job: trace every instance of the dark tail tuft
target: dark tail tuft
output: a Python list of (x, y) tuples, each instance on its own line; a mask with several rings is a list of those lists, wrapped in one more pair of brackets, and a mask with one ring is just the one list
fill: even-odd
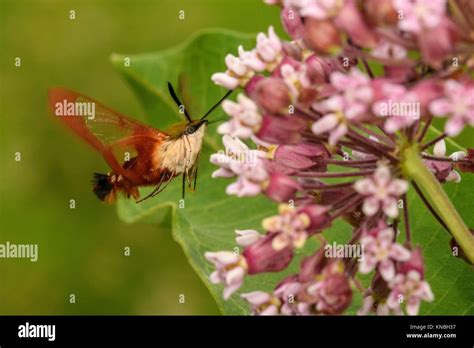
[(107, 174), (94, 173), (92, 181), (93, 185), (93, 191), (98, 198), (102, 201), (108, 201), (112, 198), (111, 194), (115, 195), (115, 189), (114, 185), (110, 182), (110, 176)]

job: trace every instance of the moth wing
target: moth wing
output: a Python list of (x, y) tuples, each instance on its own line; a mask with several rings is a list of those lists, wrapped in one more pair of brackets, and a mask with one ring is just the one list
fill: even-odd
[[(146, 158), (150, 158), (155, 148), (169, 137), (166, 133), (150, 127), (114, 111), (91, 98), (76, 92), (61, 88), (49, 89), (49, 105), (54, 115), (82, 139), (102, 154), (105, 160), (114, 171), (133, 181), (139, 180), (140, 173), (129, 170), (124, 163), (127, 156), (131, 158), (138, 156)], [(94, 110), (94, 115), (79, 115), (75, 109), (75, 114), (64, 116), (67, 105), (76, 105), (76, 103), (83, 104), (83, 110)]]

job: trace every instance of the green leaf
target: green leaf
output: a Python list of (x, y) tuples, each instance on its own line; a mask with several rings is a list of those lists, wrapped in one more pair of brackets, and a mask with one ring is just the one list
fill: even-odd
[[(181, 181), (177, 180), (158, 196), (138, 204), (132, 201), (120, 200), (118, 206), (119, 216), (126, 222), (147, 222), (171, 227), (174, 237), (184, 250), (191, 264), (207, 286), (224, 314), (249, 314), (249, 306), (236, 294), (227, 301), (222, 300), (222, 286), (210, 284), (208, 277), (213, 268), (204, 258), (205, 251), (232, 250), (236, 247), (234, 236), (234, 229), (256, 229), (261, 231), (261, 219), (277, 213), (277, 205), (262, 197), (240, 199), (226, 195), (224, 190), (230, 181), (222, 179), (211, 179), (211, 172), (217, 168), (209, 163), (209, 156), (223, 147), (215, 130), (216, 126), (212, 125), (208, 130), (201, 154), (197, 192), (187, 193), (184, 208), (180, 207), (181, 191)], [(209, 78), (213, 73), (225, 70), (224, 58), (227, 53), (236, 54), (238, 44), (248, 49), (255, 45), (254, 37), (227, 31), (213, 31), (200, 32), (179, 47), (156, 53), (136, 55), (112, 55), (112, 61), (130, 84), (147, 112), (150, 124), (158, 128), (164, 128), (181, 118), (167, 92), (166, 81), (176, 82), (180, 73), (185, 73), (189, 78), (191, 93), (198, 108), (193, 110), (193, 115), (200, 115), (224, 94), (225, 90), (214, 85)], [(427, 277), (436, 296), (434, 303), (422, 303), (421, 314), (474, 314), (472, 285), (474, 280), (473, 273), (468, 266), (451, 255), (448, 243), (449, 237), (437, 224), (414, 193), (410, 192), (409, 201), (414, 241), (423, 247), (427, 270)], [(270, 291), (284, 276), (296, 273), (302, 256), (311, 254), (318, 246), (316, 239), (311, 239), (297, 256), (288, 269), (280, 273), (266, 274), (247, 277), (241, 292), (257, 290)], [(469, 212), (469, 204), (474, 198), (468, 187), (473, 184), (472, 177), (465, 176), (465, 182), (460, 185), (446, 184), (448, 195), (455, 200), (455, 204), (468, 225), (474, 226), (473, 216)], [(324, 232), (326, 239), (342, 243), (350, 239), (351, 227), (339, 220), (328, 230)], [(354, 290), (354, 301), (347, 313), (354, 314), (361, 305), (361, 295)], [(211, 116), (212, 120), (226, 117), (220, 109)], [(124, 57), (130, 57), (130, 66), (124, 66)], [(371, 277), (364, 277), (364, 282), (367, 286)]]

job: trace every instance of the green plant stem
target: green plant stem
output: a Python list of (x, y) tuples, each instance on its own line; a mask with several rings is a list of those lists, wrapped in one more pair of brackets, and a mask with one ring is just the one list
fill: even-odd
[(462, 249), (470, 261), (474, 263), (474, 237), (469, 230), (448, 197), (441, 185), (432, 173), (428, 170), (419, 154), (419, 148), (415, 147), (409, 147), (404, 150), (403, 156), (402, 167), (406, 175), (415, 182), (422, 191), (427, 199), (438, 214), (445, 223), (455, 240)]

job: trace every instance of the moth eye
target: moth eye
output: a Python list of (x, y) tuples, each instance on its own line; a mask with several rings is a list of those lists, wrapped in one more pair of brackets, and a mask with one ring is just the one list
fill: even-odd
[(193, 134), (195, 132), (195, 128), (192, 126), (188, 127), (187, 126), (186, 133), (189, 134)]

